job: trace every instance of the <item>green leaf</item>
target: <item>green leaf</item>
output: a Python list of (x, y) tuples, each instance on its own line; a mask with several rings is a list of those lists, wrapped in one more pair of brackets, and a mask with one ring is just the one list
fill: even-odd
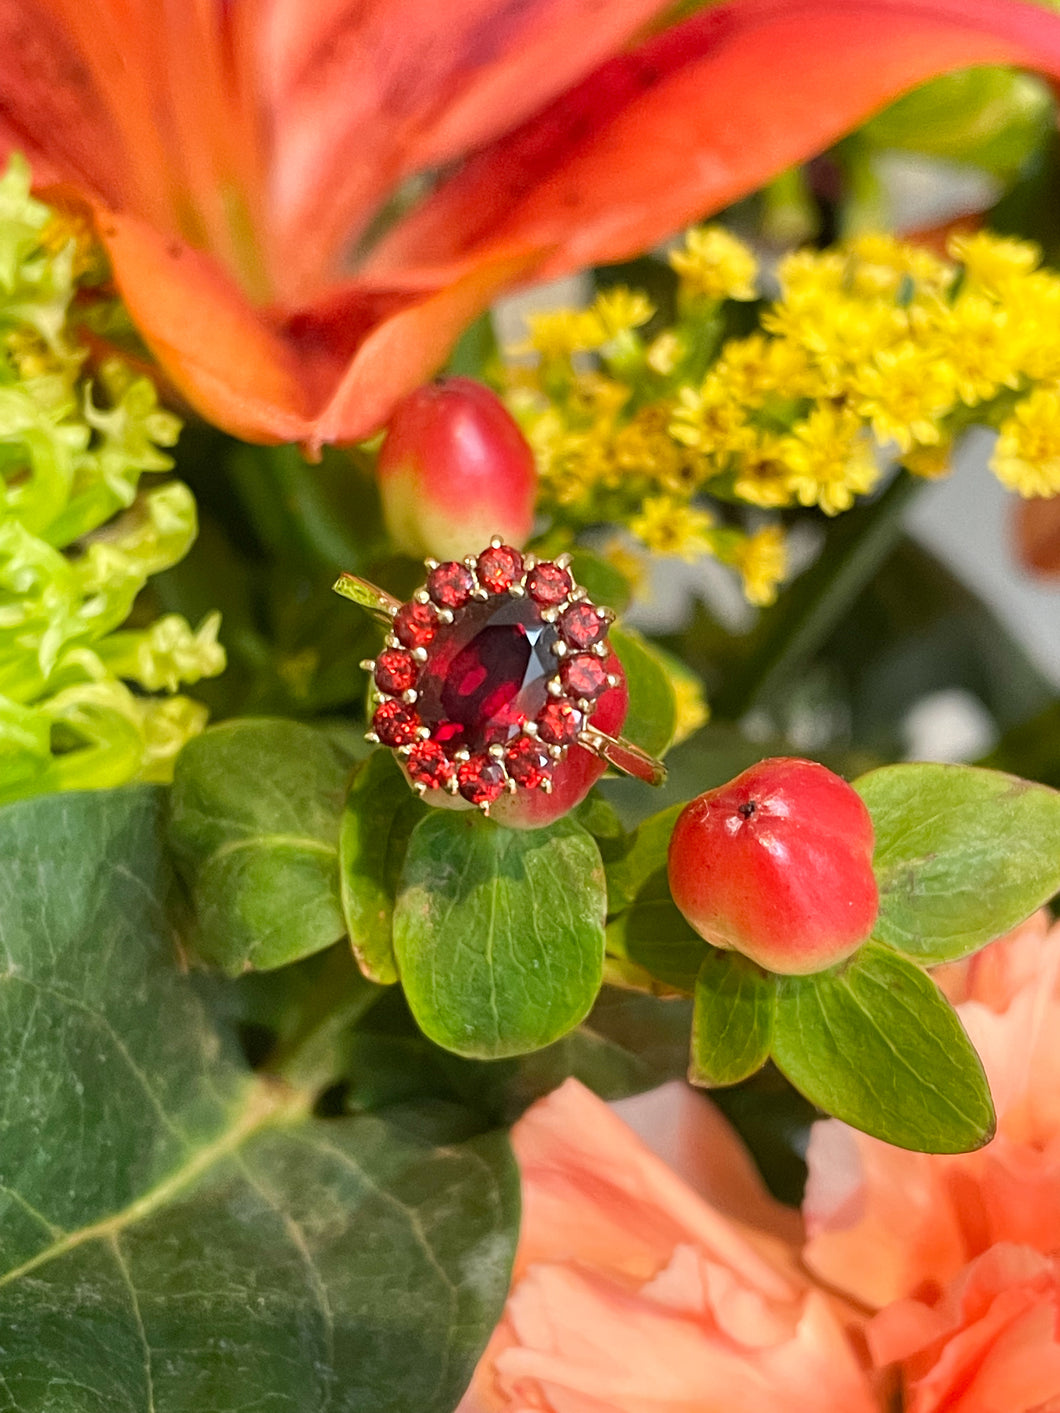
[(685, 807), (685, 803), (678, 803), (644, 820), (630, 837), (627, 849), (620, 857), (607, 864), (609, 911), (614, 913), (632, 905), (643, 888), (659, 871), (666, 869), (669, 843), (677, 818)]
[(348, 1101), (352, 1107), (373, 1109), (396, 1102), (433, 1097), (455, 1101), (480, 1114), (485, 1123), (511, 1124), (527, 1106), (573, 1076), (607, 1101), (623, 1098), (685, 1075), (691, 1004), (604, 986), (585, 1022), (557, 1042), (531, 1054), (499, 1060), (476, 1060), (457, 1056), (434, 1045), (419, 1031), (396, 989), (386, 993), (363, 1022), (347, 1034), (345, 1074), (349, 1077)]
[(696, 978), (709, 948), (685, 920), (672, 901), (666, 870), (669, 841), (677, 818), (685, 806), (679, 803), (643, 821), (631, 837), (625, 853), (607, 864), (610, 919), (607, 932), (609, 954), (632, 961), (663, 983), (691, 995), (694, 991)]
[(778, 978), (773, 1053), (777, 1066), (809, 1100), (834, 1116), (895, 1146), (926, 1152), (963, 1152), (980, 1147), (994, 1135), (994, 1113), (983, 1068), (956, 1015), (930, 977), (912, 963), (879, 944), (869, 943), (841, 968), (810, 976)]
[(171, 799), (170, 839), (191, 892), (197, 927), (196, 946), (201, 955), (233, 976), (250, 967), (265, 969), (280, 966), (326, 947), (344, 934), (338, 863), (339, 829), (348, 768), (344, 755), (326, 735), (292, 721), (243, 719), (210, 729), (189, 743), (178, 759)]
[(569, 818), (539, 831), (506, 830), (476, 813), (432, 811), (413, 831), (394, 915), (394, 945), (402, 982), (413, 1015), (426, 1034), (439, 1045), (466, 1056), (490, 1058), (529, 1052), (556, 1040), (584, 1019), (601, 986), (606, 901), (603, 869), (596, 843)]
[(737, 953), (709, 947), (695, 984), (689, 1077), (693, 1083), (704, 1086), (726, 1086), (740, 1082), (758, 1071), (770, 1056), (776, 996), (774, 977)]
[(881, 912), (873, 935), (924, 964), (964, 957), (1015, 926), (1060, 889), (1060, 792), (1010, 776), (978, 768), (952, 765), (913, 764), (883, 767), (854, 782), (872, 815), (876, 836), (874, 866), (881, 894)]
[(365, 977), (382, 984), (393, 984), (398, 978), (392, 939), (393, 904), (409, 835), (428, 809), (415, 797), (389, 749), (375, 750), (354, 777), (344, 808), (339, 843), (342, 905), (353, 950)]
[(297, 1413), (309, 1408), (450, 1413), (505, 1301), (517, 1219), (518, 1178), (505, 1142), (495, 1134), (447, 1145), (403, 1115), (401, 1127), (381, 1116), (334, 1120), (307, 1119), (308, 1098), (254, 1076), (177, 963), (166, 905), (171, 885), (162, 847), (163, 793), (144, 787), (33, 800), (0, 811), (0, 1058), (8, 1081), (0, 1124), (0, 1312), (3, 1406), (15, 1413), (45, 1413), (59, 1397), (63, 1413), (144, 1407), (186, 1413), (247, 1407)]
[(691, 927), (672, 901), (664, 869), (660, 870), (644, 887), (633, 905), (608, 922), (607, 947), (609, 955), (629, 960), (645, 970), (655, 979), (688, 995), (693, 994), (698, 973), (707, 951), (707, 945)]
[(609, 641), (620, 659), (627, 678), (630, 701), (622, 735), (651, 755), (662, 756), (673, 738), (677, 722), (677, 711), (675, 693), (665, 668), (648, 643), (634, 630), (614, 628), (609, 631)]

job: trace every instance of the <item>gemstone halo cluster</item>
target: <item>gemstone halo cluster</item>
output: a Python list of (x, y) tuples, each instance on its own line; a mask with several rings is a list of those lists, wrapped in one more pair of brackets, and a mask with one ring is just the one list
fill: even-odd
[(607, 670), (607, 633), (615, 614), (594, 604), (571, 576), (569, 555), (546, 561), (522, 553), (496, 538), (478, 556), (442, 563), (426, 560), (427, 582), (406, 603), (387, 608), (391, 630), (378, 657), (362, 664), (373, 676), (374, 709), (368, 738), (395, 749), (417, 793), (441, 789), (487, 812), (502, 793), (537, 789), (551, 793), (554, 770), (574, 744), (599, 749), (590, 721), (599, 698), (622, 679)]

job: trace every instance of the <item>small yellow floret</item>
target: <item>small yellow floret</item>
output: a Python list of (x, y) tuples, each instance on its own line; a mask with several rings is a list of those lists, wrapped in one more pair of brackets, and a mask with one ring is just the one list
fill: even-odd
[(598, 294), (588, 313), (597, 320), (601, 336), (600, 345), (627, 334), (646, 323), (654, 316), (655, 308), (645, 293), (617, 285)]
[(1001, 482), (1024, 497), (1042, 496), (1047, 497), (1060, 494), (1060, 384), (1037, 389), (1019, 402), (1012, 415), (1001, 424), (999, 437), (990, 466)]
[(671, 252), (669, 260), (687, 294), (714, 300), (752, 300), (756, 298), (757, 261), (749, 247), (720, 226), (712, 225), (687, 231), (684, 248)]
[(779, 451), (788, 471), (788, 483), (799, 503), (805, 506), (817, 505), (829, 516), (851, 508), (856, 495), (871, 492), (879, 479), (879, 469), (872, 447), (859, 418), (847, 410), (840, 411), (826, 404), (817, 407), (782, 440)]
[(981, 231), (970, 235), (958, 234), (950, 238), (946, 249), (953, 258), (962, 262), (965, 268), (965, 283), (970, 286), (978, 286), (1002, 298), (1014, 282), (1025, 278), (1036, 270), (1041, 260), (1041, 250), (1036, 244)]
[(646, 498), (642, 505), (640, 514), (630, 520), (629, 527), (634, 535), (651, 550), (661, 555), (678, 556), (692, 560), (710, 551), (708, 533), (714, 521), (710, 515), (670, 496), (655, 496)]
[(780, 525), (770, 525), (759, 530), (745, 539), (732, 553), (732, 562), (741, 574), (745, 596), (753, 605), (765, 607), (776, 601), (778, 587), (785, 575), (787, 567), (787, 553), (784, 533)]

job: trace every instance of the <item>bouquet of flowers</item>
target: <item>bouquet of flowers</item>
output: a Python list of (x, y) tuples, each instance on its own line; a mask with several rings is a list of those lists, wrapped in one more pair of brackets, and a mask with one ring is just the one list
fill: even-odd
[[(985, 601), (908, 534), (908, 508), (973, 454), (1013, 496), (1011, 551), (1053, 612), (1060, 555), (1060, 156), (1052, 81), (1060, 80), (1060, 12), (1046, 0), (544, 0), (446, 5), (14, 0), (0, 25), (0, 1006), (0, 1412), (305, 1413), (1037, 1413), (1060, 1406), (1060, 925), (1060, 716), (1055, 681)], [(989, 740), (915, 760), (908, 725), (922, 704), (955, 689), (973, 698)], [(902, 176), (931, 186), (931, 213), (914, 213)]]

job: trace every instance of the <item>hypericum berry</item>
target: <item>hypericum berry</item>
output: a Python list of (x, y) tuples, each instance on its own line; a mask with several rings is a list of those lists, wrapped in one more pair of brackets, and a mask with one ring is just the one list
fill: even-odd
[(419, 669), (410, 653), (397, 649), (386, 649), (377, 657), (374, 675), (374, 679), (380, 691), (392, 695), (399, 695), (414, 687)]
[(533, 568), (528, 574), (526, 580), (527, 591), (540, 605), (553, 606), (563, 602), (572, 589), (572, 581), (570, 573), (558, 564), (551, 561), (545, 561)]
[(517, 547), (526, 541), (532, 528), (538, 478), (533, 453), (517, 424), (494, 393), (484, 385), (462, 377), (450, 377), (420, 387), (399, 403), (392, 417), (378, 458), (377, 473), (387, 528), (396, 545), (413, 556), (432, 554), (456, 559), (480, 549), (495, 534)]
[(490, 546), (479, 555), (477, 562), (477, 576), (480, 584), (492, 593), (500, 593), (508, 590), (523, 574), (523, 558), (519, 551), (509, 546), (502, 544)]
[(392, 747), (398, 747), (410, 744), (416, 740), (420, 723), (418, 715), (414, 709), (397, 700), (390, 700), (382, 703), (376, 710), (372, 719), (372, 728), (382, 744)]
[(432, 640), (439, 622), (436, 609), (431, 604), (410, 600), (399, 609), (393, 620), (393, 630), (400, 642), (410, 649), (426, 648)]
[(441, 607), (452, 611), (461, 607), (468, 602), (475, 585), (473, 576), (464, 564), (455, 561), (449, 561), (439, 565), (428, 573), (426, 588), (432, 600)]
[(565, 692), (572, 697), (591, 700), (600, 695), (607, 685), (607, 675), (600, 658), (589, 654), (578, 654), (563, 661), (560, 671), (561, 683)]
[(679, 816), (670, 842), (668, 870), (672, 899), (696, 932), (712, 945), (739, 951), (771, 972), (806, 975), (842, 961), (869, 937), (878, 912), (878, 891), (872, 868), (874, 837), (869, 811), (853, 787), (818, 763), (794, 758), (775, 758), (762, 761), (728, 783), (694, 799)]

